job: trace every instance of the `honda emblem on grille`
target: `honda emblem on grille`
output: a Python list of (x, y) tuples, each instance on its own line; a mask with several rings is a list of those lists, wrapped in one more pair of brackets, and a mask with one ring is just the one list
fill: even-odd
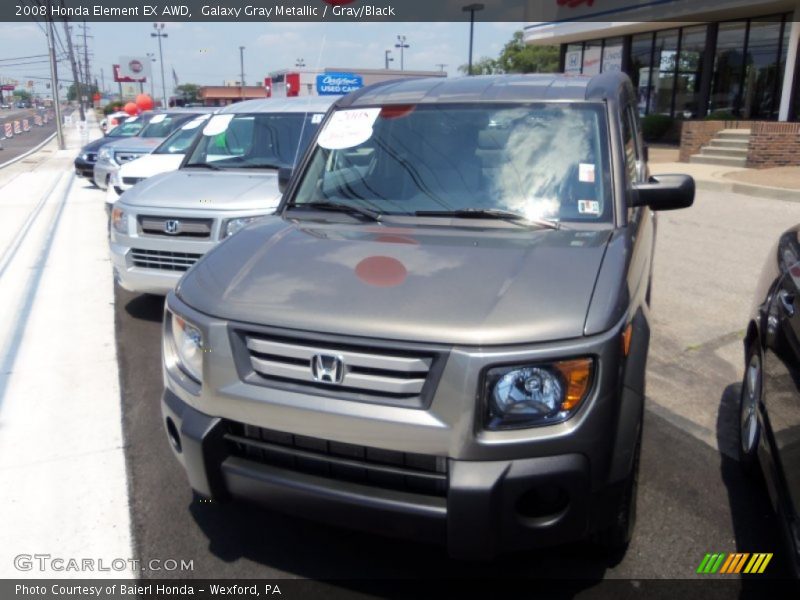
[(341, 384), (344, 376), (344, 362), (341, 356), (326, 354), (316, 354), (311, 359), (311, 370), (314, 381), (333, 384)]
[(165, 220), (163, 227), (165, 233), (172, 235), (178, 234), (180, 230), (180, 221), (175, 219)]

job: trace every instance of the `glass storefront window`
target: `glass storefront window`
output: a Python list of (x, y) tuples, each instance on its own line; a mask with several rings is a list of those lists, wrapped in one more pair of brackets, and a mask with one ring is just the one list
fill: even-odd
[(704, 63), (707, 26), (702, 26), (683, 28), (682, 33), (675, 86), (675, 97), (674, 108), (676, 117), (682, 117), (686, 119), (701, 117), (703, 112), (699, 105), (700, 101), (699, 95), (701, 84), (703, 63)]
[(585, 75), (595, 75), (600, 73), (602, 54), (603, 43), (602, 40), (594, 40), (585, 43), (583, 53), (583, 64), (582, 73)]
[(744, 51), (747, 28), (747, 22), (732, 22), (719, 24), (711, 97), (709, 105), (710, 112), (725, 112), (735, 116), (739, 115), (741, 103), (741, 89), (744, 66)]
[(566, 49), (565, 58), (564, 72), (571, 74), (580, 74), (581, 71), (583, 48), (582, 42), (577, 44), (569, 44)]
[(622, 70), (623, 38), (620, 37), (616, 38), (609, 38), (604, 41), (602, 63), (602, 72), (618, 72)]
[(771, 19), (755, 20), (751, 21), (745, 61), (744, 88), (742, 98), (741, 114), (744, 119), (770, 119), (777, 115), (783, 71), (782, 66), (785, 62), (786, 48), (781, 48), (781, 34), (782, 24), (780, 19)]
[(675, 75), (677, 63), (678, 30), (658, 31), (656, 35), (654, 58), (654, 67), (658, 68), (657, 79), (650, 96), (648, 113), (671, 114), (673, 90), (675, 83)]
[(645, 115), (647, 111), (650, 83), (650, 72), (653, 44), (653, 33), (633, 35), (631, 43), (630, 74), (634, 87), (637, 91), (638, 103), (638, 109), (640, 116)]

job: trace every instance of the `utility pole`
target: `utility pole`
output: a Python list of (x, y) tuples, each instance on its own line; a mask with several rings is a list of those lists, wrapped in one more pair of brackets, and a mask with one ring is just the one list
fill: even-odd
[(86, 118), (82, 98), (83, 90), (82, 79), (79, 75), (74, 52), (70, 28), (67, 21), (65, 19), (63, 26), (67, 42), (68, 54), (71, 66), (76, 94), (76, 98), (78, 102), (80, 120), (85, 122)]
[[(52, 92), (56, 119), (56, 127), (59, 150), (65, 150), (65, 143), (63, 129), (63, 123), (59, 97), (58, 92), (58, 81), (56, 55), (54, 45), (54, 38), (53, 21), (51, 16), (47, 21), (46, 32), (50, 57), (51, 81)], [(48, 14), (51, 14), (50, 5), (48, 1)]]
[(441, 63), (437, 63), (435, 66), (439, 67), (440, 72), (443, 72), (445, 68), (446, 66), (447, 68), (448, 64)]
[(104, 69), (101, 66), (100, 72), (101, 78), (101, 93), (105, 94)]
[(164, 23), (154, 23), (153, 25), (155, 32), (151, 33), (151, 37), (158, 37), (162, 85), (162, 108), (166, 109), (168, 107), (165, 82), (164, 67), (163, 55), (162, 38), (167, 38), (169, 34), (163, 33), (165, 25)]
[(411, 47), (406, 43), (406, 35), (397, 35), (397, 42), (399, 42), (395, 44), (395, 47), (400, 49), (401, 57), (401, 71), (404, 70), (404, 49)]
[[(154, 89), (154, 75), (152, 69), (152, 65), (151, 63), (149, 71), (150, 87), (150, 96), (153, 100), (155, 98)], [(155, 53), (147, 53), (148, 60), (149, 58), (152, 63), (156, 63)]]
[(389, 71), (389, 63), (395, 61), (393, 60), (395, 59), (390, 56), (392, 51), (390, 49), (386, 49), (388, 50), (385, 50), (385, 69)]
[(474, 31), (475, 13), (484, 9), (484, 4), (476, 3), (462, 7), (462, 11), (470, 13), (470, 34), (469, 41), (468, 74), (470, 76), (472, 75), (473, 55), (473, 45)]
[[(90, 91), (89, 91), (91, 79), (89, 64), (89, 58), (87, 40), (87, 27), (85, 19), (83, 25), (83, 34), (84, 66), (85, 64), (84, 73), (84, 77), (86, 97), (87, 107), (89, 101)], [(82, 97), (80, 101), (83, 101)]]
[(245, 84), (244, 73), (244, 61), (243, 57), (245, 48), (244, 46), (239, 46), (240, 54), (240, 96), (241, 100), (244, 100), (244, 88)]

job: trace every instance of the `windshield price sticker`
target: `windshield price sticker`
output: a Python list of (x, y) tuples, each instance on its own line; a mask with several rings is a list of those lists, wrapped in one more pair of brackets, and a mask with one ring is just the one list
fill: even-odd
[(591, 163), (579, 163), (579, 182), (594, 183), (595, 181), (595, 165)]
[(226, 131), (234, 115), (230, 114), (224, 115), (216, 115), (212, 116), (205, 128), (203, 130), (203, 135), (208, 136), (213, 136), (218, 135)]
[(319, 113), (312, 115), (311, 123), (314, 124), (318, 124), (322, 122), (324, 115), (325, 114)]
[(157, 114), (151, 118), (150, 122), (154, 124), (157, 124), (164, 121), (165, 120), (167, 115), (165, 114)]
[(349, 148), (357, 146), (365, 142), (372, 136), (374, 124), (380, 113), (381, 108), (366, 108), (338, 111), (333, 114), (318, 138), (318, 143), (321, 147), (332, 150)]
[(578, 200), (578, 210), (580, 214), (596, 215), (600, 215), (600, 205), (598, 201), (592, 200)]
[(181, 130), (190, 130), (195, 129), (201, 125), (206, 119), (207, 121), (208, 116), (204, 116), (193, 120), (182, 126)]

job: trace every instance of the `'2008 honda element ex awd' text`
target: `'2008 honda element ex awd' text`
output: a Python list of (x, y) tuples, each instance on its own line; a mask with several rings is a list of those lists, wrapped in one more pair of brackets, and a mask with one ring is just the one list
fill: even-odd
[(650, 286), (655, 237), (655, 211), (691, 206), (695, 182), (685, 175), (649, 176), (639, 130), (634, 89), (624, 74), (589, 76), (515, 75), (387, 82), (355, 92), (335, 102), (294, 174), (281, 171), (284, 194), (276, 214), (252, 224), (211, 251), (188, 272), (167, 299), (163, 340), (165, 388), (162, 407), (166, 432), (195, 492), (217, 500), (244, 499), (277, 510), (378, 532), (441, 542), (456, 556), (480, 558), (509, 550), (590, 538), (615, 551), (626, 548), (634, 524), (649, 328)]

